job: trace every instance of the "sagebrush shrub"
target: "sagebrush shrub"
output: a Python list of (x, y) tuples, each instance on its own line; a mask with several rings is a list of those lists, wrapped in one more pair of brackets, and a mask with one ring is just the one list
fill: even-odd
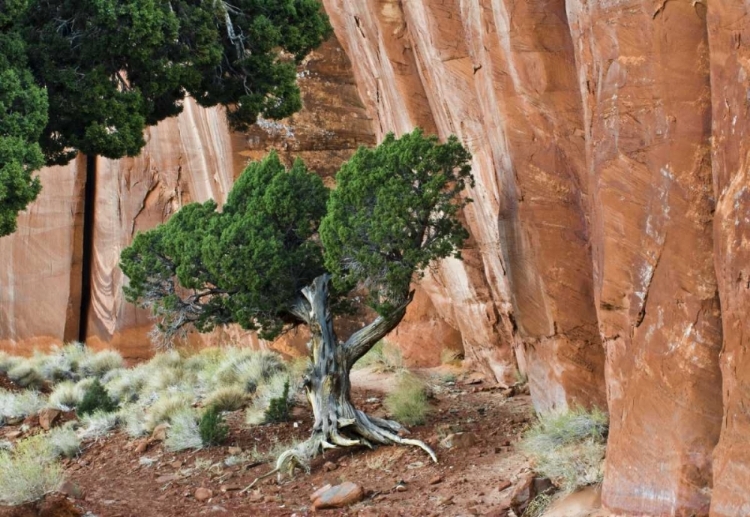
[(205, 446), (219, 445), (225, 441), (228, 436), (229, 430), (219, 409), (215, 407), (211, 406), (204, 411), (199, 423), (199, 429), (201, 440)]
[(63, 469), (56, 460), (56, 454), (53, 446), (44, 435), (39, 435), (20, 441), (12, 451), (0, 450), (0, 504), (17, 505), (27, 502), (37, 500), (56, 489), (63, 479)]

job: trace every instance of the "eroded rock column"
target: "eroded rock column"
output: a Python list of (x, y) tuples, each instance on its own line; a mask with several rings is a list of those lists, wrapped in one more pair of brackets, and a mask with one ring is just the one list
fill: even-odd
[(713, 262), (712, 217), (714, 208), (710, 158), (711, 99), (704, 5), (686, 1), (654, 2), (636, 1), (568, 1), (568, 13), (576, 51), (585, 116), (586, 148), (590, 186), (593, 260), (599, 323), (607, 354), (607, 390), (611, 423), (602, 502), (612, 510), (653, 515), (704, 515), (708, 510), (711, 480), (711, 453), (718, 438), (721, 414), (720, 377), (717, 360), (721, 344), (721, 320)]
[(715, 193), (718, 200), (714, 224), (715, 263), (721, 300), (724, 347), (721, 355), (722, 387), (724, 414), (719, 444), (714, 452), (711, 515), (726, 517), (750, 514), (750, 416), (747, 407), (750, 390), (750, 319), (747, 314), (750, 309), (750, 171), (750, 114), (748, 110), (750, 83), (750, 9), (746, 3), (730, 1), (708, 2), (708, 30), (711, 55), (711, 76), (713, 119), (713, 136), (712, 159)]

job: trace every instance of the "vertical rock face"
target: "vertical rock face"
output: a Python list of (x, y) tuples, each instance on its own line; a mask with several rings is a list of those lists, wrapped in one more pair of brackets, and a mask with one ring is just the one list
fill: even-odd
[(724, 416), (719, 444), (714, 453), (711, 515), (726, 517), (750, 514), (750, 449), (747, 444), (750, 433), (750, 415), (747, 410), (750, 387), (750, 320), (747, 315), (750, 304), (750, 168), (750, 119), (747, 114), (750, 88), (750, 9), (746, 3), (723, 1), (709, 3), (708, 20), (713, 116), (713, 138), (712, 161), (715, 194), (718, 200), (714, 223), (714, 256), (721, 302), (724, 347), (721, 358)]
[(604, 405), (603, 356), (597, 325), (585, 209), (587, 193), (581, 105), (571, 38), (562, 1), (494, 2), (481, 6), (474, 2), (327, 0), (326, 5), (337, 34), (352, 59), (361, 94), (375, 121), (379, 138), (388, 132), (404, 133), (418, 126), (444, 137), (456, 133), (472, 153), (476, 184), (466, 216), (472, 235), (462, 261), (446, 260), (422, 284), (440, 314), (460, 331), (468, 359), (489, 369), (499, 381), (512, 381), (516, 366), (511, 352), (514, 346), (529, 376), (536, 407), (546, 409), (578, 403)]
[(44, 347), (64, 339), (77, 339), (79, 330), (79, 310), (81, 299), (81, 260), (83, 192), (85, 177), (86, 161), (82, 157), (63, 167), (54, 167), (43, 170), (40, 175), (44, 188), (37, 201), (19, 218), (17, 232), (0, 240), (0, 348), (18, 353), (35, 346)]
[(721, 346), (721, 321), (713, 263), (712, 216), (714, 207), (710, 162), (711, 98), (708, 68), (709, 58), (704, 6), (687, 2), (571, 2), (568, 7), (571, 30), (574, 36), (585, 115), (586, 149), (591, 196), (591, 238), (600, 329), (607, 355), (607, 387), (611, 423), (603, 501), (610, 509), (658, 514), (705, 514), (708, 509), (712, 450), (717, 440), (721, 417), (720, 376), (717, 359)]

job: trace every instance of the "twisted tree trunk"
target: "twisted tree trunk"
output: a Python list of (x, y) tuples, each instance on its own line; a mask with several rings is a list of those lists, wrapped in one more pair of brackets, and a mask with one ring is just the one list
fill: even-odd
[(309, 461), (326, 449), (363, 445), (370, 447), (374, 444), (391, 444), (412, 445), (422, 448), (437, 463), (436, 455), (426, 444), (418, 440), (404, 438), (398, 434), (407, 430), (397, 422), (369, 416), (354, 407), (351, 401), (350, 371), (355, 362), (369, 350), (401, 321), (412, 295), (407, 296), (405, 303), (388, 317), (379, 317), (369, 325), (354, 334), (344, 343), (337, 343), (333, 328), (328, 295), (330, 276), (326, 274), (316, 278), (312, 284), (303, 290), (304, 299), (295, 308), (295, 313), (309, 324), (312, 336), (310, 346), (313, 370), (305, 379), (305, 389), (315, 417), (311, 437), (305, 442), (283, 453), (278, 459), (274, 472), (291, 475), (296, 466), (309, 470)]

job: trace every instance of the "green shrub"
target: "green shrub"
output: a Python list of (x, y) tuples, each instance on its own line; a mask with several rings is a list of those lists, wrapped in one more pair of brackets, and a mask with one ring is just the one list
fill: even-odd
[(95, 379), (85, 393), (81, 402), (77, 408), (77, 414), (84, 415), (94, 413), (95, 411), (108, 412), (116, 411), (118, 405), (116, 401), (112, 399), (98, 379)]
[(19, 442), (14, 450), (10, 451), (0, 450), (0, 504), (17, 505), (27, 502), (37, 500), (56, 489), (63, 479), (62, 466), (55, 460), (56, 454), (53, 446), (42, 434)]
[(224, 442), (228, 436), (228, 427), (225, 423), (224, 418), (218, 408), (211, 406), (206, 409), (201, 418), (199, 424), (199, 429), (200, 435), (203, 445), (207, 446), (218, 445)]
[(284, 385), (282, 395), (271, 399), (268, 407), (265, 413), (265, 422), (285, 422), (290, 419), (291, 405), (289, 401), (289, 380), (287, 380)]
[(403, 372), (398, 377), (397, 385), (385, 398), (385, 406), (394, 419), (407, 425), (418, 425), (424, 422), (429, 411), (428, 394), (426, 385), (420, 378), (409, 372)]
[(608, 421), (607, 415), (598, 409), (590, 411), (579, 408), (564, 412), (541, 415), (538, 422), (527, 431), (521, 444), (521, 448), (531, 459), (537, 472), (549, 478), (557, 486), (568, 493), (585, 486), (602, 482)]

